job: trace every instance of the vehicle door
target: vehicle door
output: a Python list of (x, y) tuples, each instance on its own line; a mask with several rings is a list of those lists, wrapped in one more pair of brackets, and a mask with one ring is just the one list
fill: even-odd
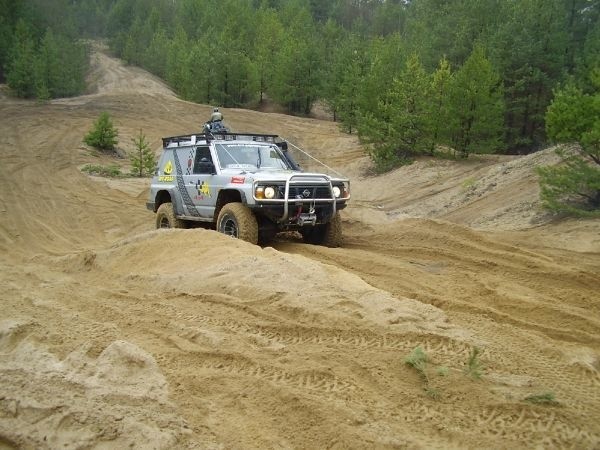
[(216, 191), (214, 182), (216, 175), (216, 171), (211, 154), (210, 149), (207, 145), (200, 145), (190, 151), (190, 153), (184, 178), (187, 192), (200, 216), (206, 218), (212, 217), (216, 200)]

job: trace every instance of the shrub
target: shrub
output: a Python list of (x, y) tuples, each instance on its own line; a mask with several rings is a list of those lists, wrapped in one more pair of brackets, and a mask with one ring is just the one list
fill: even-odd
[(104, 150), (113, 150), (118, 142), (117, 138), (118, 132), (114, 127), (110, 115), (106, 112), (102, 112), (92, 128), (84, 138), (84, 142), (88, 145)]

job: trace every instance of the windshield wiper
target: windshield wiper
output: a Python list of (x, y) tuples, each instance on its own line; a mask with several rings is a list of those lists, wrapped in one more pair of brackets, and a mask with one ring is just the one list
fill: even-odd
[(260, 147), (257, 148), (258, 152), (257, 169), (260, 169), (261, 165), (261, 151)]

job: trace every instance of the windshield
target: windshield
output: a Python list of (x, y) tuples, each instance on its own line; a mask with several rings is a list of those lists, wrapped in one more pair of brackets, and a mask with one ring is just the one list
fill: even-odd
[(216, 145), (217, 155), (221, 169), (239, 169), (246, 170), (269, 169), (282, 169), (286, 170), (291, 169), (277, 147), (272, 145), (267, 144), (217, 143)]

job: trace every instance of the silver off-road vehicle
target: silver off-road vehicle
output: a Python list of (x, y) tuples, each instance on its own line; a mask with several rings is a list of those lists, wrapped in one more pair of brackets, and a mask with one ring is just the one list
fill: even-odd
[(299, 231), (305, 242), (333, 247), (341, 246), (342, 232), (339, 211), (345, 207), (350, 197), (350, 180), (321, 173), (302, 172), (288, 150), (288, 142), (275, 135), (236, 133), (203, 133), (163, 138), (163, 150), (156, 173), (152, 180), (147, 208), (156, 213), (156, 228), (183, 228), (203, 222), (213, 224), (219, 232), (253, 243), (265, 244), (281, 231)]

